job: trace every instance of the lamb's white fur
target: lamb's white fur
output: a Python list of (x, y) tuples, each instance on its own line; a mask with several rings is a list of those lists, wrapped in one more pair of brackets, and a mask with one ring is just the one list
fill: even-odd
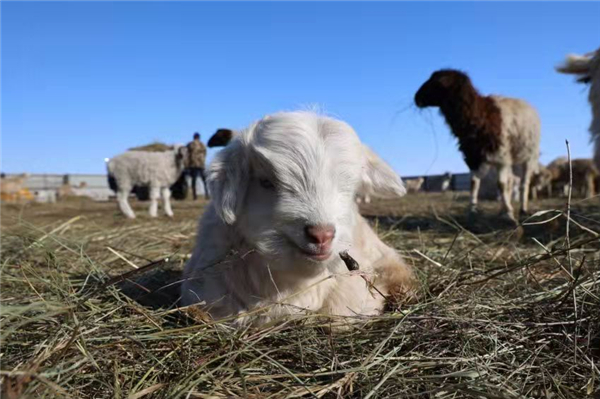
[(579, 75), (580, 82), (590, 83), (589, 99), (592, 109), (592, 121), (589, 129), (594, 143), (594, 160), (596, 167), (600, 169), (600, 48), (593, 52), (582, 56), (578, 55), (569, 55), (565, 63), (557, 68), (559, 72)]
[(114, 176), (118, 186), (117, 198), (120, 209), (128, 218), (135, 218), (135, 215), (128, 202), (129, 193), (135, 185), (148, 185), (150, 194), (150, 207), (149, 212), (151, 217), (157, 217), (158, 199), (162, 195), (164, 210), (167, 216), (172, 217), (173, 213), (170, 202), (170, 186), (174, 184), (180, 176), (184, 168), (184, 161), (186, 157), (186, 147), (177, 146), (174, 150), (160, 152), (128, 151), (109, 160), (107, 166), (109, 174)]
[[(405, 195), (406, 190), (395, 192), (389, 192), (383, 191), (377, 192), (374, 188), (375, 186), (368, 175), (363, 175), (357, 192), (356, 201), (358, 203), (370, 203), (373, 197), (376, 198), (380, 197), (387, 198), (392, 198), (396, 195), (399, 197)], [(391, 168), (384, 162), (382, 162), (381, 158), (376, 154), (367, 146), (363, 144), (363, 150), (368, 166), (365, 170), (373, 168), (385, 169), (387, 174), (395, 174)]]
[[(384, 299), (378, 292), (370, 290), (361, 276), (351, 275), (337, 253), (346, 249), (384, 295), (410, 289), (413, 274), (396, 252), (381, 241), (358, 212), (354, 199), (359, 189), (366, 189), (379, 197), (401, 196), (405, 193), (402, 180), (388, 165), (362, 144), (350, 126), (338, 120), (308, 112), (287, 112), (268, 116), (243, 131), (216, 156), (209, 168), (209, 183), (213, 198), (201, 220), (194, 253), (185, 268), (182, 289), (182, 304), (204, 303), (203, 309), (216, 319), (231, 317), (234, 325), (260, 324), (281, 316), (309, 311), (341, 316), (372, 315), (382, 311)], [(333, 225), (336, 231), (330, 255), (326, 260), (318, 261), (306, 254), (317, 250), (305, 234), (306, 225)]]

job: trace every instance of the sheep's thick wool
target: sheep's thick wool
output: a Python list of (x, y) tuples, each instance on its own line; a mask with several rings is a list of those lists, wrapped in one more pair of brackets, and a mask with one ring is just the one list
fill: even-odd
[(128, 196), (134, 186), (149, 186), (150, 198), (150, 216), (157, 217), (158, 198), (162, 196), (165, 213), (169, 216), (173, 216), (170, 200), (171, 193), (169, 188), (180, 178), (185, 165), (186, 151), (185, 147), (176, 147), (175, 149), (162, 152), (128, 151), (112, 158), (107, 165), (109, 177), (109, 185), (117, 189), (117, 200), (122, 213), (129, 218), (135, 218), (135, 215), (128, 202)]

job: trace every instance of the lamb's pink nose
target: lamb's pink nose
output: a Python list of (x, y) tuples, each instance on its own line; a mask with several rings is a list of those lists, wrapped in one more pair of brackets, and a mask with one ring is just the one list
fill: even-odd
[(326, 245), (331, 243), (335, 235), (335, 228), (330, 225), (318, 225), (314, 226), (305, 226), (305, 232), (308, 239), (311, 243), (322, 245)]

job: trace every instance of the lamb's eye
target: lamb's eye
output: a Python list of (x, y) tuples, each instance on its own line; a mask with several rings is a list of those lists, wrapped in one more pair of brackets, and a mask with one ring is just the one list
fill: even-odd
[(260, 178), (262, 179), (259, 179), (259, 183), (261, 186), (262, 187), (269, 190), (273, 190), (275, 187), (273, 183), (269, 180), (264, 178)]

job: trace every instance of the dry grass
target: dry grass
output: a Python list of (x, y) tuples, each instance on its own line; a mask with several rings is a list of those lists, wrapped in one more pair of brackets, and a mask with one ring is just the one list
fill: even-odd
[(175, 202), (175, 220), (147, 218), (146, 204), (137, 204), (139, 218), (133, 221), (124, 220), (113, 203), (99, 204), (81, 200), (52, 205), (2, 205), (2, 280), (1, 349), (3, 397), (77, 398), (342, 397), (509, 398), (529, 397), (568, 398), (600, 397), (600, 236), (600, 209), (597, 199), (572, 203), (571, 248), (565, 248), (564, 200), (535, 202), (536, 211), (558, 209), (535, 217), (530, 222), (547, 222), (512, 228), (496, 217), (497, 204), (486, 204), (482, 217), (470, 222), (463, 213), (468, 205), (464, 196), (442, 195), (415, 195), (396, 203), (380, 203), (365, 209), (381, 236), (417, 268), (422, 287), (419, 303), (366, 320), (355, 330), (332, 334), (327, 330), (328, 321), (316, 315), (255, 329), (235, 331), (224, 325), (203, 322), (192, 314), (166, 307), (175, 299), (178, 274), (192, 248), (197, 219), (204, 203)]

